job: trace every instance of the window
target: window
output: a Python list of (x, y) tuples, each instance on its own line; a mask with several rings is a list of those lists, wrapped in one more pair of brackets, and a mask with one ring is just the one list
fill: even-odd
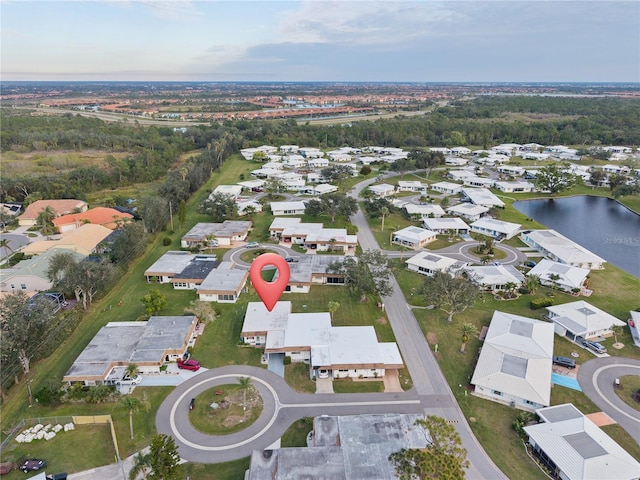
[(26, 290), (27, 288), (26, 284), (21, 284), (21, 288), (22, 290)]
[(10, 287), (11, 289), (15, 289), (15, 285), (13, 284), (11, 284)]
[(174, 288), (183, 288), (188, 287), (188, 284), (185, 282), (174, 282)]
[(235, 300), (235, 295), (233, 294), (219, 294), (218, 297), (218, 301), (231, 301)]
[(492, 393), (493, 394), (498, 396), (502, 396), (503, 394), (502, 392), (495, 390), (493, 390)]
[(344, 284), (345, 280), (344, 277), (327, 277), (327, 283), (330, 284)]

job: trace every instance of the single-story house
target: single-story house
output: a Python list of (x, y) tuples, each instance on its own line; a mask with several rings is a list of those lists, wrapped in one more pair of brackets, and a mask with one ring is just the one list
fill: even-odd
[(516, 288), (521, 286), (524, 280), (524, 275), (514, 267), (510, 265), (486, 265), (484, 266), (470, 266), (465, 268), (465, 270), (472, 280), (480, 286), (483, 290), (494, 291), (505, 290), (506, 284), (513, 284)]
[(408, 247), (409, 248), (417, 250), (434, 241), (437, 240), (437, 233), (429, 230), (414, 226), (410, 226), (392, 233), (392, 243)]
[(306, 159), (301, 155), (286, 155), (283, 159), (283, 164), (285, 168), (290, 169), (297, 169), (305, 167), (307, 163)]
[(395, 188), (393, 185), (382, 183), (384, 184), (377, 184), (369, 186), (368, 188), (375, 196), (383, 198), (393, 195), (395, 192)]
[(471, 231), (495, 238), (500, 240), (513, 238), (520, 231), (521, 225), (519, 224), (497, 220), (492, 218), (484, 217), (476, 221), (471, 224)]
[[(311, 378), (319, 376), (319, 371), (326, 372), (330, 378), (383, 378), (386, 369), (398, 369), (404, 366), (401, 355), (395, 342), (378, 342), (374, 326), (336, 327), (331, 326), (331, 317), (329, 312), (291, 313), (291, 302), (278, 302), (272, 312), (268, 312), (263, 302), (250, 302), (247, 307), (241, 334), (243, 342), (255, 345), (264, 345), (265, 355), (280, 354), (290, 357), (292, 362), (303, 362), (308, 364)], [(277, 308), (280, 303), (286, 303), (282, 308)], [(257, 339), (262, 339), (264, 343), (258, 343)]]
[(425, 218), (438, 218), (442, 217), (445, 213), (441, 206), (436, 204), (432, 204), (418, 205), (410, 203), (407, 203), (403, 205), (408, 215), (412, 218), (421, 220)]
[(450, 153), (453, 155), (461, 155), (465, 156), (466, 155), (470, 155), (472, 151), (469, 148), (461, 146), (457, 146), (459, 147), (454, 147), (450, 149)]
[(214, 255), (194, 254), (187, 251), (169, 251), (164, 254), (146, 270), (144, 274), (147, 282), (155, 282), (163, 284), (172, 283), (175, 289), (193, 289), (201, 283), (206, 278), (209, 273), (217, 267), (219, 263)]
[(46, 291), (52, 288), (53, 284), (49, 279), (47, 273), (51, 257), (61, 252), (70, 253), (75, 261), (80, 261), (87, 257), (73, 250), (61, 249), (50, 249), (41, 254), (22, 261), (11, 268), (0, 269), (0, 292), (7, 292), (12, 293), (19, 290), (28, 293), (42, 291)]
[(457, 182), (463, 182), (466, 178), (470, 178), (470, 177), (474, 178), (477, 176), (472, 169), (460, 169), (458, 170), (452, 170), (448, 172), (447, 176), (451, 179)]
[(239, 216), (243, 216), (249, 214), (262, 212), (263, 208), (262, 204), (254, 200), (242, 200), (236, 202), (237, 210)]
[(429, 152), (437, 152), (441, 153), (445, 155), (448, 155), (452, 153), (450, 148), (442, 147), (429, 147)]
[(468, 164), (468, 159), (454, 156), (447, 156), (445, 159), (445, 165), (450, 166), (455, 166), (460, 167), (464, 166)]
[(491, 147), (490, 150), (492, 153), (510, 157), (510, 156), (514, 156), (518, 154), (518, 153), (522, 148), (521, 144), (510, 143), (506, 143)]
[(67, 231), (74, 230), (87, 223), (98, 225), (114, 230), (133, 220), (134, 216), (129, 213), (125, 213), (112, 208), (102, 207), (97, 207), (84, 211), (86, 212), (63, 215), (53, 219), (52, 222), (57, 229), (59, 233), (63, 233)]
[(464, 262), (430, 252), (426, 251), (423, 251), (406, 260), (408, 270), (416, 272), (424, 275), (431, 276), (437, 271), (443, 271), (453, 273), (469, 265), (465, 262)]
[(135, 321), (111, 322), (100, 329), (63, 377), (63, 381), (69, 384), (80, 383), (85, 385), (116, 384), (123, 379), (126, 367), (130, 364), (136, 364), (141, 373), (160, 373), (160, 367), (164, 364), (182, 358), (189, 347), (195, 345), (197, 317), (193, 315), (185, 316), (151, 316), (148, 321)]
[(624, 326), (625, 323), (612, 315), (584, 301), (578, 301), (546, 307), (547, 311), (547, 317), (554, 322), (556, 333), (561, 336), (565, 336), (573, 341), (596, 339), (603, 337), (609, 337), (613, 335), (611, 328), (613, 326)]
[(321, 170), (317, 170), (319, 171), (314, 171), (307, 173), (306, 178), (307, 182), (310, 183), (314, 184), (321, 183), (326, 183), (330, 180), (323, 175)]
[(427, 218), (423, 219), (423, 224), (425, 228), (439, 234), (446, 234), (450, 232), (454, 232), (457, 234), (465, 234), (469, 232), (469, 226), (464, 221), (456, 217), (454, 218)]
[(0, 212), (4, 215), (10, 217), (17, 217), (22, 207), (22, 203), (4, 202), (0, 204)]
[(538, 416), (544, 422), (523, 427), (534, 455), (549, 470), (552, 477), (567, 480), (601, 479), (636, 480), (640, 477), (640, 464), (588, 417), (584, 415), (572, 404), (561, 404), (535, 410)]
[(494, 187), (499, 190), (506, 193), (526, 193), (535, 191), (535, 185), (532, 183), (524, 181), (497, 181), (494, 183)]
[(546, 259), (541, 259), (527, 274), (528, 277), (534, 275), (538, 276), (542, 285), (557, 288), (569, 292), (575, 289), (581, 289), (586, 279), (590, 272), (590, 270), (563, 264)]
[(537, 408), (550, 405), (552, 364), (554, 337), (553, 325), (547, 322), (498, 311), (494, 312), (470, 382), (474, 387), (473, 394), (480, 397), (527, 411), (533, 411)]
[(460, 193), (462, 189), (462, 185), (461, 184), (443, 181), (444, 182), (438, 182), (430, 185), (431, 189), (437, 192), (449, 195), (454, 195)]
[(199, 296), (199, 300), (223, 303), (236, 303), (239, 296), (245, 287), (249, 274), (249, 269), (236, 268), (235, 262), (223, 261), (217, 268), (211, 271), (195, 290)]
[(60, 200), (39, 200), (32, 203), (25, 208), (24, 213), (18, 216), (18, 221), (20, 226), (32, 226), (36, 225), (39, 214), (46, 209), (49, 208), (55, 212), (56, 216), (65, 215), (78, 212), (85, 212), (88, 208), (88, 204), (84, 201), (73, 199), (64, 199)]
[(423, 183), (419, 181), (401, 181), (403, 180), (397, 182), (397, 191), (408, 192), (426, 193), (427, 184)]
[(480, 205), (476, 205), (472, 203), (468, 202), (464, 202), (453, 206), (446, 209), (447, 213), (452, 215), (459, 216), (469, 221), (473, 222), (478, 220), (489, 211), (489, 208)]
[(270, 202), (270, 208), (274, 216), (291, 215), (303, 215), (305, 212), (306, 206), (303, 201), (284, 201), (280, 202)]
[(238, 182), (238, 185), (242, 186), (243, 190), (249, 190), (260, 189), (264, 186), (265, 182), (264, 180), (258, 179), (251, 179), (253, 180), (241, 181), (243, 182)]
[(296, 152), (300, 151), (299, 150), (299, 146), (297, 145), (282, 145), (279, 147), (279, 151), (283, 153)]
[(310, 193), (313, 195), (322, 195), (324, 194), (336, 192), (339, 188), (337, 186), (326, 183), (321, 183), (312, 187)]
[(461, 193), (462, 191), (463, 196), (469, 200), (472, 204), (484, 206), (489, 208), (494, 207), (504, 207), (505, 205), (503, 201), (486, 188), (462, 188)]
[(252, 226), (252, 221), (225, 220), (223, 223), (198, 223), (181, 238), (181, 248), (190, 248), (206, 246), (211, 242), (215, 240), (221, 246), (231, 246), (233, 243), (245, 241)]
[(323, 223), (302, 223), (300, 218), (295, 218), (275, 217), (269, 229), (271, 237), (285, 244), (295, 244), (307, 249), (318, 251), (341, 251), (348, 254), (353, 254), (357, 245), (357, 235), (351, 235), (347, 234), (347, 230), (343, 228), (324, 228)]
[(76, 229), (67, 231), (59, 235), (57, 239), (47, 240), (39, 240), (26, 245), (21, 251), (26, 255), (37, 255), (49, 250), (62, 249), (75, 251), (86, 257), (91, 254), (97, 252), (99, 245), (113, 233), (113, 230), (100, 225), (90, 224), (84, 224)]
[(525, 170), (523, 167), (506, 165), (501, 165), (497, 167), (497, 171), (502, 174), (513, 176), (523, 176), (525, 172)]
[(509, 162), (510, 158), (509, 156), (495, 153), (491, 153), (485, 157), (475, 157), (474, 161), (478, 164), (491, 166), (498, 165)]
[(318, 169), (327, 168), (329, 165), (329, 160), (325, 158), (313, 158), (307, 160), (307, 164), (309, 168)]
[(476, 187), (487, 188), (493, 187), (495, 182), (493, 179), (489, 178), (474, 176), (468, 176), (463, 179), (463, 184), (466, 186)]
[[(316, 255), (307, 254), (297, 257), (297, 261), (289, 263), (290, 275), (289, 281), (284, 291), (292, 293), (309, 293), (311, 285), (344, 285), (345, 281), (344, 274), (330, 272), (329, 267), (332, 263), (343, 261), (345, 257), (332, 255), (314, 254)], [(273, 280), (277, 279), (278, 271)]]
[(313, 147), (302, 147), (297, 151), (307, 159), (312, 159), (319, 158), (324, 156), (324, 152), (322, 152), (319, 148)]
[(415, 423), (424, 416), (403, 414), (367, 414), (363, 415), (333, 416), (323, 415), (314, 418), (313, 429), (309, 447), (293, 447), (254, 451), (244, 480), (260, 480), (269, 479), (278, 480), (307, 478), (341, 480), (362, 479), (393, 480), (397, 479), (396, 469), (389, 459), (390, 455), (403, 449), (424, 449), (430, 441), (429, 432)]
[(564, 264), (592, 270), (597, 269), (603, 269), (606, 261), (585, 248), (562, 235), (554, 230), (549, 229), (547, 230), (533, 230), (524, 232), (520, 235), (520, 239), (526, 244), (540, 252), (544, 256), (554, 261)]
[(242, 191), (243, 187), (238, 184), (233, 185), (219, 185), (213, 190), (212, 194), (220, 194), (229, 196), (237, 199), (240, 195)]

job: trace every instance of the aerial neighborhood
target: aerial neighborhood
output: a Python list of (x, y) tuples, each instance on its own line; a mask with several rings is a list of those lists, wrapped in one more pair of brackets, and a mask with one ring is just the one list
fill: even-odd
[[(175, 453), (187, 466), (238, 462), (246, 480), (274, 478), (397, 479), (399, 466), (418, 461), (407, 452), (433, 452), (443, 434), (464, 448), (464, 456), (453, 455), (463, 478), (515, 478), (515, 471), (530, 471), (533, 478), (587, 479), (639, 479), (640, 323), (638, 293), (637, 255), (622, 263), (597, 250), (585, 231), (600, 229), (593, 204), (585, 207), (594, 217), (567, 216), (551, 227), (541, 209), (561, 215), (575, 185), (579, 195), (623, 205), (608, 198), (611, 184), (636, 186), (640, 177), (640, 148), (599, 144), (589, 150), (554, 144), (438, 145), (416, 148), (319, 142), (314, 146), (248, 141), (224, 148), (224, 137), (204, 143), (203, 158), (212, 162), (219, 147), (224, 162), (209, 168), (200, 185), (189, 179), (200, 166), (185, 163), (151, 202), (133, 188), (115, 202), (86, 195), (79, 199), (42, 198), (2, 204), (1, 268), (2, 336), (11, 329), (11, 318), (21, 315), (31, 338), (52, 337), (66, 354), (50, 357), (11, 337), (12, 374), (2, 382), (2, 393), (22, 392), (9, 417), (18, 427), (3, 425), (2, 463), (27, 472), (45, 467), (73, 473), (90, 468), (65, 464), (52, 445), (108, 423), (108, 460), (90, 467), (142, 479), (143, 449), (160, 438), (175, 445)], [(257, 272), (269, 289), (279, 288), (276, 305), (269, 310), (251, 270), (255, 260), (270, 253), (285, 260)], [(600, 243), (637, 243), (637, 236), (620, 242), (603, 228)], [(186, 478), (228, 478), (202, 476), (182, 465)], [(43, 364), (58, 362), (45, 383)], [(91, 323), (78, 340), (73, 329)], [(289, 440), (295, 429), (302, 440)], [(166, 135), (189, 135), (168, 129)]]

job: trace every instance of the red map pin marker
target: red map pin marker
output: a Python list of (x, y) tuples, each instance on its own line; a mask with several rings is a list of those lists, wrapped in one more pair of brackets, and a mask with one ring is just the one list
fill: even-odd
[[(272, 311), (287, 285), (290, 277), (290, 269), (288, 264), (284, 258), (274, 253), (267, 253), (259, 256), (253, 261), (250, 270), (250, 279), (259, 296), (270, 313)], [(262, 270), (265, 265), (271, 265), (276, 267), (278, 271), (278, 277), (276, 281), (270, 282), (265, 281), (262, 277)]]

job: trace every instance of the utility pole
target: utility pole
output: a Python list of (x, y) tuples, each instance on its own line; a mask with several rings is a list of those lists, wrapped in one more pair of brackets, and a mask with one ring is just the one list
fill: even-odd
[(30, 407), (32, 407), (33, 403), (33, 399), (31, 389), (30, 387), (31, 379), (27, 379), (26, 382), (28, 392), (29, 406)]
[(174, 229), (173, 221), (172, 210), (172, 204), (170, 200), (169, 202), (169, 208), (170, 220), (171, 230), (173, 233)]

